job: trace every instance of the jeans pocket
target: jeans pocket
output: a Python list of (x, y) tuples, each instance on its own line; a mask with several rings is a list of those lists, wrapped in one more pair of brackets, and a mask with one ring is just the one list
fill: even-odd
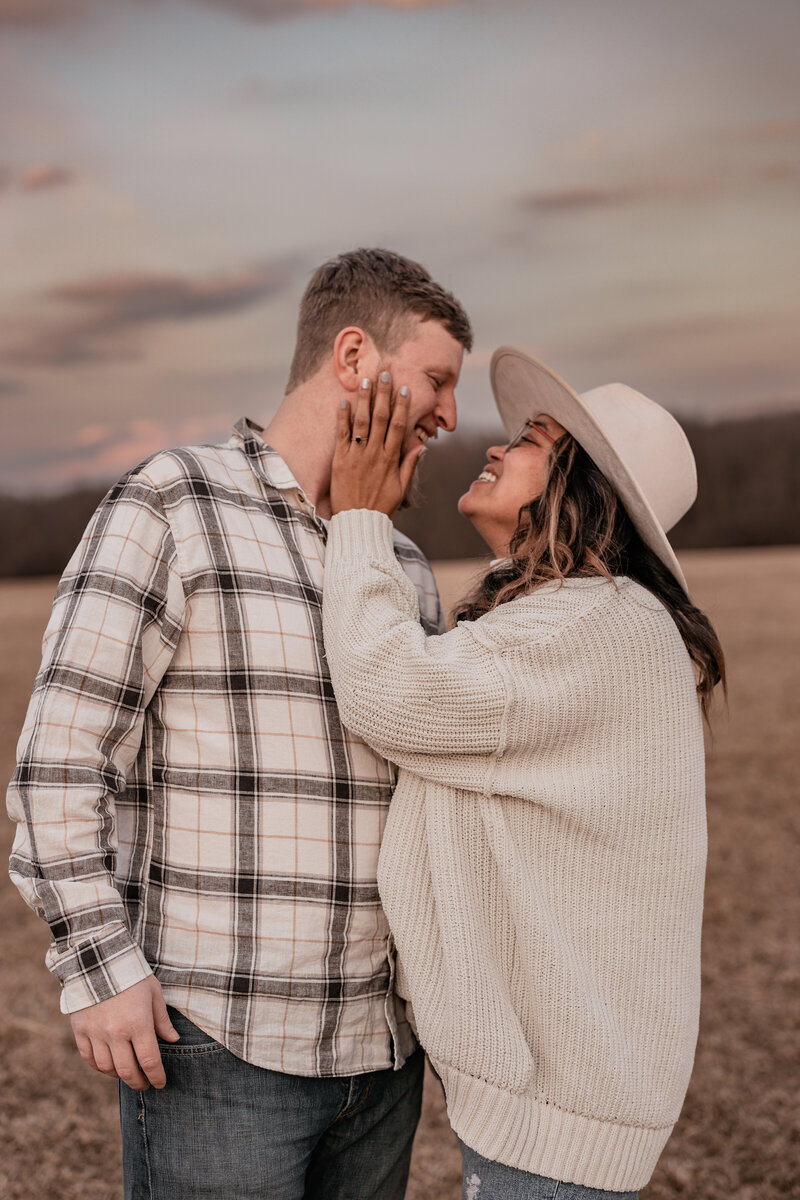
[(180, 1036), (179, 1042), (174, 1043), (158, 1037), (160, 1053), (185, 1053), (189, 1051), (201, 1051), (224, 1050), (222, 1044), (213, 1038), (176, 1009), (168, 1005), (167, 1011), (171, 1022)]

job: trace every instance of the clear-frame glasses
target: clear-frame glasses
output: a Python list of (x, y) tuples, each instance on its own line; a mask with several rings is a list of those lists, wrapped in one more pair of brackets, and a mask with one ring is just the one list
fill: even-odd
[(535, 429), (537, 433), (546, 438), (551, 444), (555, 444), (557, 439), (548, 433), (539, 422), (529, 418), (513, 438), (505, 445), (505, 451), (508, 452), (525, 440), (526, 435), (531, 429)]

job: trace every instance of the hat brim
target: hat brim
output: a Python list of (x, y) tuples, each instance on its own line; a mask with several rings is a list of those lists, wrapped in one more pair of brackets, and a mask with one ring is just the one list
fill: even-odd
[(502, 346), (493, 353), (490, 369), (491, 386), (500, 415), (509, 437), (513, 437), (528, 419), (546, 414), (558, 421), (576, 440), (593, 460), (617, 492), (641, 537), (673, 574), (688, 595), (688, 588), (684, 575), (664, 530), (644, 493), (624, 461), (611, 444), (603, 430), (578, 393), (546, 365), (515, 348)]

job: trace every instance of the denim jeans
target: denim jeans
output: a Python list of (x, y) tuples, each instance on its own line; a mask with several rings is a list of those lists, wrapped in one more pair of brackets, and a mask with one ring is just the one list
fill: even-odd
[(168, 1014), (181, 1037), (177, 1044), (159, 1043), (167, 1079), (165, 1089), (137, 1092), (119, 1083), (125, 1200), (331, 1200), (402, 1200), (406, 1187), (413, 1140), (421, 1105), (424, 1056), (418, 1049), (400, 1071), (385, 1070), (339, 1078), (305, 1078), (256, 1067), (237, 1058), (171, 1007)]
[(507, 1166), (485, 1158), (459, 1140), (462, 1153), (463, 1171), (463, 1183), (462, 1200), (637, 1200), (638, 1192), (615, 1192), (563, 1182)]

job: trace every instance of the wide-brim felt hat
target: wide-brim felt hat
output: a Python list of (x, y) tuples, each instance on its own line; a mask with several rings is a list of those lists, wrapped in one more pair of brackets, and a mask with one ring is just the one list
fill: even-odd
[(615, 489), (633, 523), (645, 543), (657, 554), (688, 594), (686, 580), (666, 534), (694, 503), (698, 491), (694, 456), (684, 431), (669, 411), (636, 390), (622, 383), (604, 384), (580, 395), (544, 363), (515, 348), (504, 346), (495, 351), (491, 361), (490, 379), (497, 406), (509, 437), (514, 437), (527, 420), (546, 414), (558, 421), (581, 445)]

